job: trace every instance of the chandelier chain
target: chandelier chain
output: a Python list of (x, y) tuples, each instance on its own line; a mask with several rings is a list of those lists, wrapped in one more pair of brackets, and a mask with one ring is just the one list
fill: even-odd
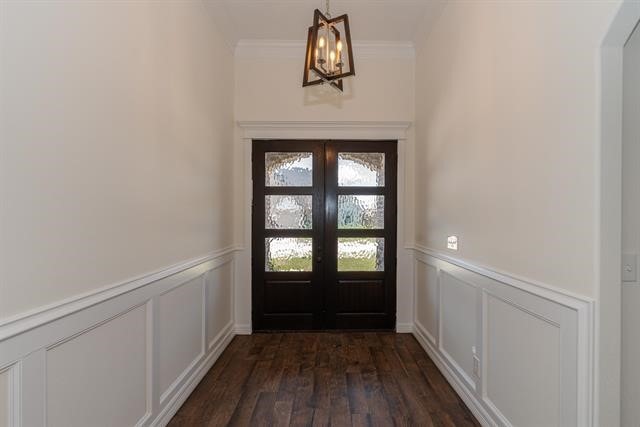
[(330, 17), (330, 0), (326, 0), (326, 13), (327, 17)]

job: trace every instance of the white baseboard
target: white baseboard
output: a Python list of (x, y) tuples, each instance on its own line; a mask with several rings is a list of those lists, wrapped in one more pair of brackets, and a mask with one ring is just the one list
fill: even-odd
[(250, 324), (236, 324), (234, 327), (234, 333), (237, 335), (251, 335), (252, 333), (252, 328)]
[(396, 332), (399, 333), (412, 333), (413, 331), (413, 323), (397, 323), (396, 326)]
[(211, 353), (205, 358), (201, 365), (183, 385), (182, 387), (166, 405), (156, 418), (150, 425), (156, 427), (156, 426), (163, 427), (168, 424), (193, 391), (211, 368), (228, 345), (235, 336), (234, 329), (231, 324), (225, 328), (226, 332), (213, 346)]
[(461, 381), (446, 363), (440, 355), (432, 346), (427, 338), (423, 328), (417, 323), (415, 323), (412, 333), (417, 340), (447, 380), (474, 415), (480, 424), (485, 427), (493, 427), (497, 426), (482, 406), (473, 393), (469, 391), (465, 383)]

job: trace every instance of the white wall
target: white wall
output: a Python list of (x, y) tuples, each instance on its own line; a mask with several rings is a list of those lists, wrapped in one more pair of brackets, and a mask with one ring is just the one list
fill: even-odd
[(51, 2), (0, 1), (0, 190), (2, 213), (0, 220), (0, 320), (48, 304), (225, 248), (233, 243), (232, 189), (227, 185), (234, 165), (227, 158), (233, 144), (233, 60), (203, 1), (154, 1), (80, 2), (71, 0)]
[(416, 62), (416, 239), (419, 244), (438, 251), (446, 251), (446, 237), (454, 233), (459, 239), (459, 250), (456, 256), (502, 271), (586, 296), (596, 296), (597, 186), (599, 87), (598, 63), (600, 43), (618, 6), (616, 2), (449, 2), (420, 48)]
[[(235, 114), (238, 121), (333, 122), (345, 121), (388, 122), (396, 121), (409, 122), (413, 121), (414, 99), (414, 53), (412, 48), (380, 44), (370, 44), (366, 46), (354, 46), (356, 78), (345, 80), (345, 92), (341, 95), (326, 87), (301, 88), (304, 51), (304, 44), (292, 42), (258, 44), (242, 40), (236, 50), (235, 69), (236, 80), (235, 84), (236, 96)], [(247, 165), (250, 158), (250, 141), (242, 141), (242, 130), (238, 129), (236, 150), (235, 177), (237, 198), (235, 209), (245, 215), (245, 224), (237, 223), (236, 232), (237, 243), (245, 249), (239, 256), (238, 263), (236, 311), (237, 323), (248, 328), (251, 322), (250, 303), (251, 278), (250, 273), (250, 197), (251, 187), (246, 185), (251, 172)], [(411, 245), (413, 238), (412, 162), (408, 160), (405, 168), (400, 169), (399, 186), (405, 186), (407, 198), (400, 200), (398, 226), (399, 270), (398, 293), (398, 324), (411, 324), (413, 314), (406, 308), (412, 305), (412, 283), (410, 259), (404, 255), (404, 245)], [(413, 142), (411, 137), (401, 143), (407, 159), (412, 158)]]
[[(620, 271), (616, 256), (619, 227), (610, 227), (616, 222), (616, 179), (620, 157), (616, 149), (616, 93), (619, 76), (606, 63), (616, 61), (616, 49), (603, 50), (610, 28), (618, 37), (624, 29), (611, 27), (615, 15), (634, 14), (631, 0), (623, 12), (620, 2), (450, 2), (419, 48), (416, 63), (416, 214), (415, 223), (417, 246), (510, 276), (542, 289), (555, 289), (565, 294), (594, 300), (596, 329), (590, 332), (596, 349), (587, 353), (594, 365), (594, 387), (585, 389), (594, 396), (593, 411), (595, 425), (619, 425), (619, 321), (620, 315), (619, 280), (608, 280)], [(446, 251), (446, 235), (459, 236), (459, 252)], [(519, 410), (512, 418), (517, 420), (524, 413)]]
[(271, 49), (273, 56), (267, 57), (258, 50), (243, 49), (241, 44), (237, 51), (235, 63), (236, 85), (236, 119), (242, 121), (412, 121), (414, 105), (413, 76), (414, 59), (412, 54), (404, 49), (393, 56), (393, 47), (387, 50), (393, 57), (383, 58), (384, 53), (360, 55), (358, 46), (354, 46), (356, 78), (345, 79), (345, 91), (342, 96), (324, 87), (301, 88), (304, 60), (304, 45), (297, 48), (287, 47)]
[(0, 1), (0, 295), (0, 425), (49, 426), (165, 425), (234, 336), (233, 189), (228, 184), (234, 169), (229, 157), (234, 145), (233, 98), (233, 54), (216, 28), (208, 7), (203, 1), (85, 1), (64, 0), (52, 2)]
[[(623, 148), (622, 164), (623, 180), (622, 217), (622, 252), (637, 256), (640, 252), (640, 76), (640, 31), (636, 30), (624, 48)], [(640, 333), (638, 329), (640, 322), (640, 277), (636, 281), (624, 282), (622, 288), (622, 391), (621, 395), (622, 427), (636, 427), (640, 421), (640, 367), (637, 362), (640, 358)]]

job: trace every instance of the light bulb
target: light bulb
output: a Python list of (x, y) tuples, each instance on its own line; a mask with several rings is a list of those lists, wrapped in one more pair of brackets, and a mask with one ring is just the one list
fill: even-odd
[(325, 45), (325, 41), (324, 37), (320, 37), (318, 42), (318, 46), (321, 48), (323, 48)]
[(332, 62), (335, 61), (336, 56), (335, 51), (331, 50), (330, 53), (330, 59)]
[(338, 42), (337, 40), (336, 48), (338, 52), (341, 52), (343, 47), (342, 43), (343, 42), (339, 40)]

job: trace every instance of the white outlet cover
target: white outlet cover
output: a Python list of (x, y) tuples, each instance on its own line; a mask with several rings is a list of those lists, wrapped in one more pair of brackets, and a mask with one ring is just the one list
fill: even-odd
[(448, 236), (447, 241), (447, 247), (448, 249), (457, 251), (458, 249), (458, 240), (457, 236), (453, 235), (452, 236)]
[(637, 282), (637, 261), (638, 255), (634, 253), (622, 253), (622, 282)]
[(473, 369), (474, 375), (478, 378), (480, 378), (480, 361), (478, 357), (474, 355), (473, 358)]

